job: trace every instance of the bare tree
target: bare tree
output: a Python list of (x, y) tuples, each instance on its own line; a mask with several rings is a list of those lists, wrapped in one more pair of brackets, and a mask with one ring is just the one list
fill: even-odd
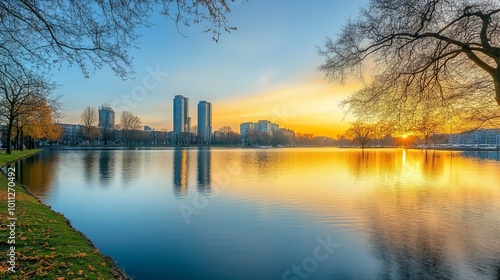
[(89, 141), (89, 144), (97, 135), (98, 137), (97, 130), (98, 118), (96, 108), (94, 107), (87, 106), (84, 110), (81, 115), (81, 120), (83, 137)]
[(193, 23), (206, 23), (206, 32), (213, 32), (213, 40), (217, 41), (222, 31), (229, 32), (236, 29), (227, 24), (226, 16), (231, 10), (229, 4), (235, 0), (187, 0), (183, 1), (163, 0), (95, 1), (69, 1), (49, 0), (44, 1), (22, 0), (18, 1), (0, 1), (1, 24), (0, 33), (0, 53), (1, 61), (12, 61), (19, 65), (47, 68), (53, 65), (62, 65), (66, 63), (80, 67), (85, 76), (107, 64), (116, 74), (122, 77), (127, 77), (132, 71), (131, 59), (128, 52), (131, 47), (137, 47), (139, 36), (136, 32), (138, 27), (151, 25), (148, 18), (154, 11), (158, 11), (173, 20), (179, 26), (187, 26)]
[(232, 131), (232, 128), (228, 126), (224, 126), (219, 129), (218, 130), (220, 133), (227, 134)]
[(128, 111), (124, 111), (121, 115), (120, 123), (121, 131), (122, 129), (123, 142), (127, 144), (132, 140), (133, 132), (139, 130), (141, 125), (141, 121), (139, 117)]
[(361, 77), (363, 62), (375, 63), (377, 71), (380, 91), (372, 92), (372, 96), (364, 101), (368, 103), (378, 98), (383, 98), (389, 88), (397, 84), (402, 85), (397, 92), (398, 98), (391, 98), (393, 109), (398, 109), (397, 105), (411, 95), (420, 99), (426, 99), (428, 95), (439, 93), (443, 102), (456, 105), (457, 110), (472, 100), (486, 105), (485, 111), (491, 111), (490, 103), (500, 103), (500, 2), (493, 0), (452, 1), (440, 0), (371, 0), (368, 7), (362, 9), (359, 16), (347, 23), (339, 36), (335, 41), (328, 39), (320, 53), (326, 57), (326, 61), (320, 68), (329, 78), (343, 82), (348, 75), (355, 74)]
[(346, 131), (346, 135), (353, 140), (358, 141), (363, 149), (364, 149), (371, 139), (373, 138), (374, 134), (374, 126), (369, 124), (364, 123), (359, 120), (353, 123), (352, 123), (351, 127)]
[(373, 125), (373, 137), (378, 140), (382, 148), (383, 147), (384, 147), (387, 139), (391, 137), (392, 133), (395, 131), (395, 124), (392, 122), (384, 120), (382, 120)]
[(421, 136), (424, 140), (426, 145), (429, 144), (429, 140), (433, 135), (444, 132), (444, 121), (434, 114), (428, 112), (422, 115), (417, 121), (414, 125), (414, 130), (418, 136)]

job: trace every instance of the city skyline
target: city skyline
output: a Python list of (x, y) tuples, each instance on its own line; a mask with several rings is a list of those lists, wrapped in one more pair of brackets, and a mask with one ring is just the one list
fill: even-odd
[[(228, 18), (231, 25), (238, 27), (237, 31), (222, 34), (219, 43), (212, 42), (210, 34), (202, 33), (204, 26), (180, 27), (180, 34), (174, 23), (166, 21), (161, 15), (150, 18), (154, 26), (140, 30), (141, 36), (140, 49), (130, 50), (134, 60), (135, 79), (123, 81), (107, 68), (96, 71), (86, 80), (78, 68), (65, 67), (52, 73), (54, 82), (63, 85), (54, 92), (60, 94), (65, 114), (61, 121), (65, 123), (79, 123), (82, 106), (92, 100), (97, 104), (109, 103), (118, 115), (125, 110), (130, 111), (141, 117), (143, 124), (159, 129), (172, 130), (173, 114), (170, 103), (176, 94), (188, 95), (194, 100), (208, 100), (217, 105), (217, 111), (213, 112), (213, 130), (227, 125), (237, 130), (240, 123), (250, 119), (266, 119), (288, 126), (294, 125), (294, 131), (334, 137), (348, 128), (350, 119), (343, 120), (345, 109), (339, 108), (338, 103), (349, 94), (362, 86), (362, 82), (349, 80), (345, 85), (328, 82), (317, 68), (325, 59), (318, 55), (317, 47), (323, 44), (327, 36), (334, 36), (349, 17), (354, 16), (367, 1), (352, 1), (341, 5), (328, 1), (322, 1), (314, 4), (282, 1), (265, 2), (261, 1), (236, 1)], [(192, 103), (189, 107), (189, 115), (196, 115), (198, 104)]]
[[(196, 106), (197, 110), (195, 115), (197, 120), (194, 123), (189, 110), (185, 110), (189, 107), (189, 97), (181, 95), (176, 95), (173, 99), (171, 110), (165, 110), (171, 112), (172, 112), (172, 124), (170, 129), (153, 127), (143, 122), (141, 127), (144, 127), (144, 131), (170, 131), (176, 133), (175, 127), (176, 119), (176, 111), (178, 112), (179, 124), (182, 124), (177, 128), (178, 133), (185, 132), (190, 132), (199, 135), (200, 121), (199, 115), (206, 115), (202, 119), (202, 123), (206, 123), (210, 136), (214, 132), (223, 127), (229, 127), (236, 132), (241, 133), (241, 125), (247, 123), (255, 124), (247, 121), (243, 123), (239, 123), (233, 127), (225, 124), (221, 124), (221, 127), (214, 128), (212, 124), (212, 106), (211, 102), (205, 101), (199, 101)], [(115, 117), (115, 111), (110, 104), (103, 104), (98, 107), (98, 113), (99, 119), (97, 127), (102, 128), (115, 128), (119, 127), (119, 122), (116, 124)], [(264, 117), (256, 122), (257, 123), (265, 122), (275, 126), (274, 128), (269, 127), (269, 130), (274, 130), (280, 128), (280, 123), (269, 121), (269, 117)], [(73, 123), (67, 122), (58, 122), (61, 124), (77, 126), (82, 126), (81, 121), (77, 121)], [(300, 133), (311, 134), (311, 131), (297, 131)], [(198, 131), (193, 131), (193, 124), (196, 124)], [(260, 132), (268, 128), (259, 128)], [(282, 126), (285, 129), (290, 127)], [(318, 136), (326, 136), (324, 135), (315, 135)], [(179, 108), (176, 110), (176, 106)]]

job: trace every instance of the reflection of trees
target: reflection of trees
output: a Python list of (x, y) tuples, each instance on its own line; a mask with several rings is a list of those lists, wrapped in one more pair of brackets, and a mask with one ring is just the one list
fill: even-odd
[(401, 170), (400, 156), (401, 150), (356, 150), (354, 149), (349, 151), (349, 153), (344, 153), (343, 156), (348, 157), (343, 160), (348, 163), (349, 169), (351, 171), (355, 178), (360, 178), (366, 175), (374, 173), (377, 174), (383, 174), (391, 176), (399, 170)]
[(411, 276), (417, 279), (456, 279), (459, 275), (471, 279), (496, 279), (498, 272), (498, 260), (500, 256), (500, 244), (495, 241), (500, 233), (500, 228), (491, 225), (498, 221), (492, 214), (496, 216), (495, 199), (489, 191), (477, 190), (461, 189), (457, 189), (451, 186), (445, 189), (435, 187), (431, 185), (424, 189), (402, 185), (395, 188), (381, 187), (375, 190), (375, 194), (359, 204), (363, 211), (374, 253), (382, 263), (379, 279), (406, 279)]
[(137, 167), (143, 167), (142, 163), (139, 161), (143, 161), (143, 153), (134, 152), (130, 151), (120, 151), (122, 167), (121, 170), (123, 184), (121, 185), (124, 187), (128, 187), (129, 185), (127, 182), (134, 179), (139, 174), (137, 173), (141, 170)]
[(394, 207), (400, 207), (396, 212), (396, 216), (393, 215), (387, 216), (389, 211), (383, 208), (387, 207), (386, 203), (382, 204), (373, 203), (366, 209), (367, 219), (376, 257), (382, 261), (381, 270), (379, 277), (382, 279), (406, 279), (411, 275), (419, 279), (445, 279), (449, 278), (450, 272), (449, 264), (447, 264), (443, 253), (446, 236), (441, 232), (437, 232), (426, 226), (424, 221), (419, 221), (415, 222), (410, 216), (407, 220), (405, 217), (413, 212), (415, 205), (410, 205), (400, 201), (396, 201)]
[[(85, 151), (83, 157), (82, 156), (84, 174), (88, 184), (89, 183), (92, 183), (92, 177), (96, 175), (97, 173), (97, 164), (98, 152), (96, 151), (88, 150), (90, 151)], [(91, 186), (91, 184), (87, 185)]]
[(445, 164), (445, 160), (443, 156), (442, 158), (442, 153), (439, 153), (435, 151), (428, 151), (426, 150), (425, 152), (423, 164), (422, 169), (422, 173), (426, 176), (431, 177), (429, 178), (434, 178), (442, 174), (444, 169)]
[(198, 148), (197, 167), (198, 191), (201, 193), (210, 193), (211, 171), (211, 151), (209, 147), (205, 149), (201, 148), (199, 150)]
[[(423, 177), (430, 178), (435, 178), (442, 174), (444, 170), (446, 158), (443, 153), (432, 151), (423, 151), (391, 149), (385, 150), (352, 150), (345, 154), (349, 169), (353, 176), (358, 179), (366, 177), (367, 175), (374, 174), (378, 176), (384, 176), (391, 180), (402, 176), (403, 168), (403, 164), (414, 166), (419, 168)], [(401, 177), (401, 180), (406, 179)]]
[(175, 196), (183, 196), (187, 194), (188, 182), (188, 150), (181, 148), (175, 148), (174, 151), (174, 174), (173, 178), (174, 188), (173, 188)]
[(29, 191), (39, 198), (43, 199), (49, 193), (54, 177), (55, 168), (54, 167), (58, 165), (60, 160), (60, 153), (42, 152), (23, 159), (15, 163), (16, 169), (16, 179), (28, 187)]
[(115, 166), (115, 155), (109, 151), (102, 151), (99, 155), (99, 178), (101, 187), (103, 187), (107, 186), (114, 176)]

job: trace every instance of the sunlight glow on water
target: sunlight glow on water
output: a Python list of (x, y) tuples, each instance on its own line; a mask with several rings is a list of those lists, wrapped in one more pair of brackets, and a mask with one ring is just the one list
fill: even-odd
[[(35, 195), (71, 220), (73, 225), (88, 236), (104, 254), (112, 256), (125, 271), (137, 279), (261, 279), (306, 279), (298, 274), (282, 275), (294, 265), (302, 266), (302, 273), (310, 279), (396, 279), (411, 277), (419, 279), (499, 279), (500, 275), (500, 165), (497, 152), (490, 154), (389, 149), (373, 150), (304, 148), (282, 149), (172, 149), (153, 150), (101, 150), (87, 151), (73, 150), (47, 151), (19, 163), (22, 167), (21, 179)], [(316, 267), (311, 263), (315, 250), (322, 243), (317, 240), (329, 238), (339, 246), (323, 260), (316, 259)]]

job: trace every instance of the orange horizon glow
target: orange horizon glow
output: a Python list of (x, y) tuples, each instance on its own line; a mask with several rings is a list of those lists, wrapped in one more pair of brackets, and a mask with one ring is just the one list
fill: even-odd
[[(340, 108), (339, 103), (352, 93), (362, 87), (362, 83), (356, 80), (349, 80), (343, 85), (327, 81), (319, 74), (312, 77), (303, 77), (295, 81), (266, 88), (258, 92), (240, 92), (221, 100), (206, 100), (212, 103), (212, 130), (215, 131), (224, 126), (230, 126), (232, 130), (239, 132), (240, 123), (268, 120), (278, 124), (282, 128), (292, 129), (297, 133), (310, 134), (335, 138), (346, 131), (353, 120), (345, 114), (346, 108)], [(148, 113), (133, 112), (141, 119), (143, 125), (151, 126), (156, 130), (172, 131), (172, 99), (166, 99), (162, 102), (149, 107), (144, 110)], [(197, 100), (190, 100), (190, 108), (191, 122), (193, 126), (197, 124)], [(70, 123), (80, 123), (80, 112), (68, 112), (68, 118), (64, 121)], [(121, 111), (115, 111), (115, 118), (117, 124), (120, 120)]]
[(328, 82), (321, 78), (312, 78), (296, 84), (290, 84), (265, 90), (255, 94), (245, 94), (241, 97), (234, 98), (220, 102), (213, 102), (213, 129), (216, 130), (221, 127), (227, 125), (231, 126), (235, 131), (239, 131), (239, 124), (246, 122), (256, 122), (260, 120), (268, 120), (277, 124), (281, 127), (291, 129), (298, 133), (307, 133), (322, 136), (334, 137), (345, 132), (351, 124), (345, 117), (345, 108), (340, 108), (339, 103), (350, 94), (361, 87), (362, 83), (353, 81), (343, 85)]

